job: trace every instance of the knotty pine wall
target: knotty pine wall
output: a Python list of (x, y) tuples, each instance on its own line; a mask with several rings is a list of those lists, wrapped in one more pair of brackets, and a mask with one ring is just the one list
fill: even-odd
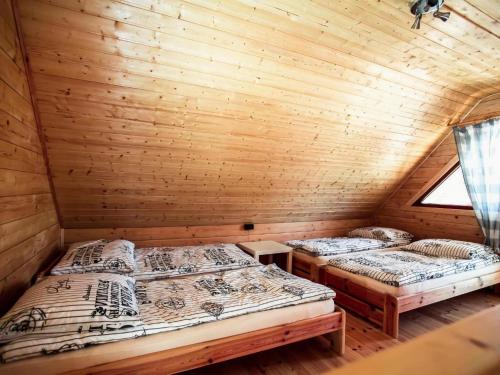
[(473, 109), (468, 116), (464, 119), (464, 123), (476, 123), (482, 120), (486, 119), (500, 116), (500, 93), (496, 94), (493, 94), (486, 97), (480, 102), (478, 106)]
[[(394, 226), (408, 231), (415, 234), (419, 238), (449, 238), (477, 242), (482, 242), (485, 238), (472, 210), (460, 210), (439, 208), (419, 207), (412, 206), (413, 198), (423, 193), (422, 189), (431, 181), (442, 175), (443, 169), (459, 160), (453, 134), (449, 134), (443, 142), (428, 158), (385, 203), (375, 215), (374, 220), (377, 224), (388, 226)], [(500, 115), (500, 94), (486, 98), (464, 119), (465, 123), (478, 121)]]
[[(241, 0), (237, 1), (179, 0), (159, 2), (151, 0), (20, 0), (16, 2), (23, 39), (30, 62), (35, 97), (55, 193), (66, 243), (100, 237), (125, 237), (137, 242), (139, 246), (267, 239), (281, 240), (343, 234), (355, 227), (370, 224), (373, 213), (401, 181), (447, 133), (448, 125), (482, 96), (499, 90), (498, 39), (494, 35), (498, 10), (487, 0), (446, 1), (453, 12), (453, 22), (443, 23), (428, 17), (421, 31), (409, 30), (412, 20), (403, 1), (335, 1)], [(1, 0), (0, 75), (0, 138), (2, 153), (0, 163), (0, 296), (3, 301), (19, 294), (30, 278), (57, 245), (58, 225), (35, 123), (9, 0)], [(419, 219), (392, 220), (389, 208), (376, 218), (398, 226), (411, 224)], [(426, 213), (425, 219), (448, 223), (453, 215), (434, 213)], [(448, 144), (432, 159), (439, 163), (452, 155)], [(475, 237), (472, 217), (456, 219)], [(242, 231), (242, 222), (257, 222), (255, 232)]]
[(80, 228), (64, 230), (64, 241), (66, 245), (76, 242), (101, 238), (113, 239), (120, 238), (131, 240), (138, 246), (172, 246), (206, 244), (221, 242), (230, 243), (263, 240), (271, 240), (282, 242), (293, 239), (314, 238), (330, 236), (340, 236), (355, 228), (372, 224), (372, 219), (337, 219), (339, 220), (307, 222), (285, 223), (256, 224), (253, 231), (244, 231), (242, 225), (196, 226), (172, 227), (142, 228)]
[(57, 248), (59, 239), (59, 227), (48, 178), (42, 149), (37, 130), (24, 66), (12, 10), (9, 1), (1, 0), (0, 6), (0, 181), (0, 315), (8, 308), (11, 302), (17, 298), (29, 284), (32, 277)]
[(453, 11), (453, 18), (448, 24), (427, 16), (421, 30), (410, 30), (412, 19), (405, 1), (247, 0), (119, 0), (19, 0), (20, 20), (31, 67), (63, 228), (165, 227), (257, 223), (306, 222), (370, 217), (400, 182), (445, 135), (449, 123), (482, 96), (499, 88), (498, 39), (495, 35), (496, 11), (487, 0), (474, 0), (474, 7), (461, 1), (446, 1)]

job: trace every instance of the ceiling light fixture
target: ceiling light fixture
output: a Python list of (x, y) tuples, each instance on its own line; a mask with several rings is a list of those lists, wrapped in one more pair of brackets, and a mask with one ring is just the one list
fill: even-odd
[(440, 19), (444, 22), (448, 20), (450, 16), (450, 12), (442, 12), (438, 10), (443, 6), (445, 0), (417, 0), (410, 3), (410, 10), (413, 15), (415, 15), (415, 20), (411, 28), (414, 29), (420, 29), (420, 25), (421, 19), (424, 14), (433, 13), (433, 16)]

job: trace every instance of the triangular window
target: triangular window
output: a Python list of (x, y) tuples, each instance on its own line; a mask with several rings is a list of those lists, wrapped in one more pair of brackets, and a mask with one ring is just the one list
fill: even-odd
[(448, 208), (467, 209), (472, 209), (471, 203), (464, 180), (461, 168), (459, 164), (457, 164), (428, 190), (423, 195), (416, 203), (416, 205), (423, 206)]

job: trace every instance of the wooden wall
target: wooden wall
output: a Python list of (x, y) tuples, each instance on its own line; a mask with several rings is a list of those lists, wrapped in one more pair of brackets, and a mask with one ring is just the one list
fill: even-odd
[(206, 244), (221, 242), (226, 243), (233, 243), (262, 240), (272, 240), (282, 242), (293, 239), (312, 238), (344, 235), (349, 231), (355, 228), (372, 224), (372, 219), (360, 219), (306, 222), (286, 223), (256, 224), (253, 231), (244, 231), (242, 225), (196, 226), (172, 227), (142, 228), (77, 228), (64, 230), (64, 241), (66, 245), (76, 242), (102, 238), (112, 239), (121, 238), (132, 240), (138, 247), (153, 246), (172, 246)]
[(21, 294), (29, 283), (32, 276), (57, 247), (59, 239), (59, 227), (47, 176), (46, 166), (35, 122), (27, 80), (14, 20), (9, 1), (1, 0), (0, 7), (0, 190), (0, 315), (8, 308), (11, 302)]
[[(478, 242), (482, 242), (484, 237), (472, 210), (460, 210), (439, 208), (417, 207), (412, 206), (412, 202), (416, 196), (421, 195), (426, 186), (433, 180), (442, 175), (443, 171), (459, 160), (453, 135), (451, 132), (443, 142), (428, 158), (382, 206), (373, 219), (380, 225), (395, 226), (413, 233), (419, 238), (450, 238)], [(486, 98), (464, 119), (465, 123), (478, 121), (500, 115), (500, 94)]]
[(362, 218), (369, 217), (405, 176), (446, 133), (448, 124), (481, 96), (499, 88), (497, 9), (486, 0), (446, 1), (454, 13), (447, 24), (427, 16), (420, 31), (410, 30), (413, 20), (404, 1), (382, 1), (208, 0), (161, 1), (149, 0), (19, 0), (22, 29), (30, 61), (57, 199), (65, 228), (149, 227), (238, 224), (243, 222), (270, 223)]
[(500, 117), (500, 93), (496, 93), (498, 94), (493, 94), (486, 97), (464, 118), (464, 123), (471, 124), (478, 122), (485, 119), (496, 117)]

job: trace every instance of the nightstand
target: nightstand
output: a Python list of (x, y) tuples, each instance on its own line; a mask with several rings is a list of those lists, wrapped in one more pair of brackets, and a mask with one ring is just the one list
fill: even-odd
[(290, 273), (292, 272), (292, 248), (274, 241), (256, 241), (254, 242), (248, 242), (238, 243), (237, 245), (245, 251), (251, 255), (258, 261), (261, 255), (269, 255), (271, 261), (272, 263), (272, 256), (276, 254), (286, 254), (287, 258), (286, 267), (286, 271)]

